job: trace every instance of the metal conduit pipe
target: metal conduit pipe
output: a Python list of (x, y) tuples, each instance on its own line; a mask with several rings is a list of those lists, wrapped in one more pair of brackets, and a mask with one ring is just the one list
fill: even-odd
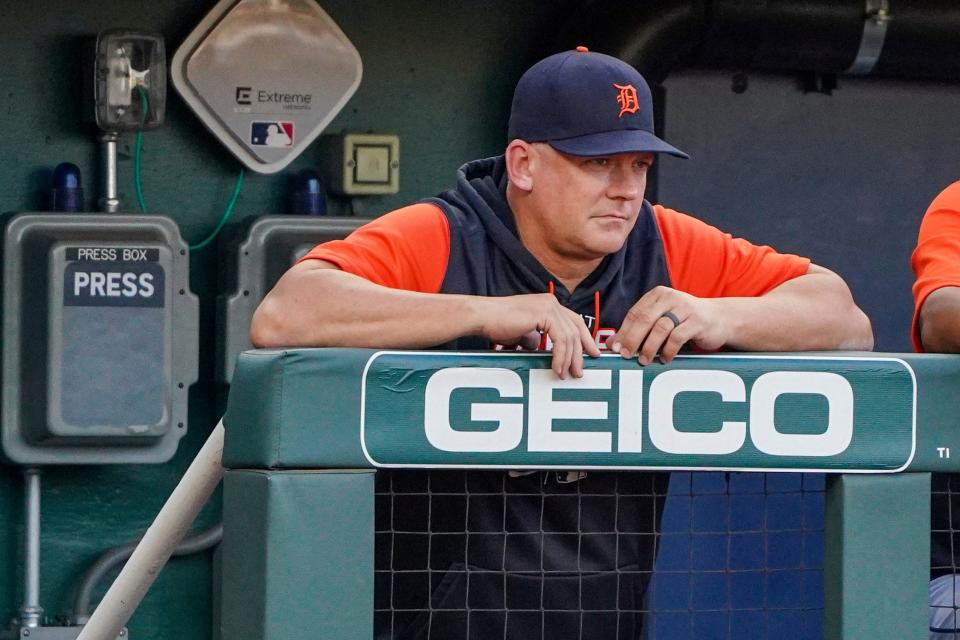
[(688, 66), (703, 45), (709, 16), (709, 0), (651, 0), (647, 2), (618, 3), (608, 0), (587, 0), (572, 10), (568, 29), (561, 30), (562, 34), (553, 49), (568, 49), (582, 44), (594, 51), (609, 54), (629, 62), (639, 70), (651, 85), (659, 85), (674, 69)]
[(856, 56), (863, 32), (866, 8), (866, 0), (775, 0), (768, 2), (737, 0), (718, 0), (713, 2), (710, 24), (698, 62), (717, 67), (777, 71), (812, 71), (826, 73), (840, 73), (849, 67)]
[(877, 64), (875, 74), (879, 76), (929, 80), (952, 81), (960, 80), (960, 51), (957, 46), (957, 35), (960, 31), (960, 4), (953, 0), (916, 0), (912, 2), (890, 0), (890, 20), (884, 49)]
[(115, 213), (119, 211), (120, 202), (118, 192), (117, 169), (117, 146), (119, 136), (117, 132), (105, 132), (100, 137), (103, 165), (104, 195), (100, 198), (99, 203), (101, 210), (108, 213)]
[(26, 523), (24, 537), (25, 561), (24, 576), (24, 603), (21, 609), (21, 624), (26, 627), (35, 627), (39, 626), (43, 610), (40, 606), (39, 600), (40, 564), (41, 490), (40, 470), (36, 468), (28, 468), (23, 470), (25, 485), (24, 503), (26, 518)]
[[(90, 606), (94, 588), (104, 577), (119, 565), (126, 561), (133, 553), (140, 541), (133, 542), (107, 550), (91, 565), (82, 578), (74, 603), (73, 611), (74, 623), (78, 625), (83, 625), (89, 620)], [(173, 551), (172, 556), (182, 556), (200, 552), (211, 548), (222, 542), (223, 532), (222, 522), (218, 524), (184, 540)]]
[[(655, 0), (627, 5), (606, 0), (594, 0), (577, 6), (556, 48), (567, 48), (582, 43), (594, 50), (618, 56), (634, 65), (653, 84), (660, 84), (672, 71), (686, 66), (790, 72), (842, 73), (865, 68), (878, 77), (951, 81), (960, 80), (960, 50), (956, 45), (956, 34), (960, 32), (960, 3), (952, 0)], [(876, 58), (866, 65), (854, 65), (863, 56)]]

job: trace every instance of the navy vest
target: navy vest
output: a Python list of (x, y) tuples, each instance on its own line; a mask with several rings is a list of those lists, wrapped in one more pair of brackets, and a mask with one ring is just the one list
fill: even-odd
[[(586, 317), (594, 316), (594, 292), (600, 293), (601, 328), (618, 329), (629, 310), (643, 294), (658, 285), (671, 286), (663, 245), (651, 205), (644, 200), (636, 225), (619, 251), (606, 257), (596, 269), (571, 293), (534, 258), (519, 240), (513, 216), (505, 197), (507, 179), (503, 156), (470, 162), (459, 169), (457, 187), (425, 201), (440, 207), (447, 219), (450, 230), (450, 251), (447, 269), (440, 293), (491, 296), (501, 296), (547, 292), (552, 281), (560, 304)], [(465, 337), (441, 346), (446, 349), (489, 349), (491, 345), (480, 337)]]

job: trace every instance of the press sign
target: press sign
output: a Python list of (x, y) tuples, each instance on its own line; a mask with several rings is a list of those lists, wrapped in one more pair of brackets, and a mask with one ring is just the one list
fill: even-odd
[(582, 379), (558, 379), (549, 367), (549, 358), (542, 355), (498, 354), (438, 354), (378, 353), (370, 360), (364, 373), (361, 424), (362, 444), (369, 461), (376, 466), (491, 466), (513, 468), (591, 467), (610, 468), (714, 468), (893, 471), (905, 468), (913, 457), (915, 438), (915, 385), (913, 371), (897, 358), (833, 358), (810, 356), (705, 356), (679, 358), (670, 365), (641, 366), (613, 355), (590, 361)]
[(64, 306), (125, 307), (164, 307), (165, 275), (163, 267), (159, 263), (159, 249), (153, 248), (119, 247), (68, 247), (65, 252), (66, 262), (64, 270)]

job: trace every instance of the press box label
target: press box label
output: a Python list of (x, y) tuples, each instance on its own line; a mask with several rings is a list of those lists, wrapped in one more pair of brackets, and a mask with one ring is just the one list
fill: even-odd
[(142, 307), (163, 307), (165, 295), (165, 275), (163, 267), (159, 263), (159, 249), (153, 248), (119, 247), (67, 247), (65, 253), (66, 260), (63, 285), (65, 306), (115, 307), (119, 306)]

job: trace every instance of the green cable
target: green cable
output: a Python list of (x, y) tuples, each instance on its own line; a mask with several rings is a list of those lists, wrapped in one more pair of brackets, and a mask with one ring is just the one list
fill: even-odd
[(231, 198), (219, 222), (210, 234), (203, 240), (193, 245), (189, 246), (190, 251), (202, 249), (215, 239), (231, 215), (240, 193), (243, 184), (245, 172), (241, 166)]
[[(224, 213), (214, 229), (205, 239), (193, 245), (189, 245), (189, 250), (194, 251), (204, 248), (213, 241), (231, 216), (239, 196), (244, 180), (245, 173), (242, 167), (239, 171), (233, 192)], [(137, 132), (135, 145), (134, 162), (134, 179), (137, 198), (141, 212), (145, 214), (148, 213), (143, 194), (142, 186), (141, 171), (142, 129)], [(140, 96), (142, 113), (141, 124), (145, 123), (148, 113), (147, 93), (143, 87), (138, 85), (136, 88)]]
[[(141, 128), (137, 133), (135, 145), (134, 164), (134, 173), (135, 189), (137, 198), (141, 212), (145, 214), (147, 213), (142, 187), (141, 172), (141, 155), (143, 130)], [(145, 124), (148, 113), (147, 92), (140, 84), (136, 88), (140, 96), (141, 102), (141, 125)]]

